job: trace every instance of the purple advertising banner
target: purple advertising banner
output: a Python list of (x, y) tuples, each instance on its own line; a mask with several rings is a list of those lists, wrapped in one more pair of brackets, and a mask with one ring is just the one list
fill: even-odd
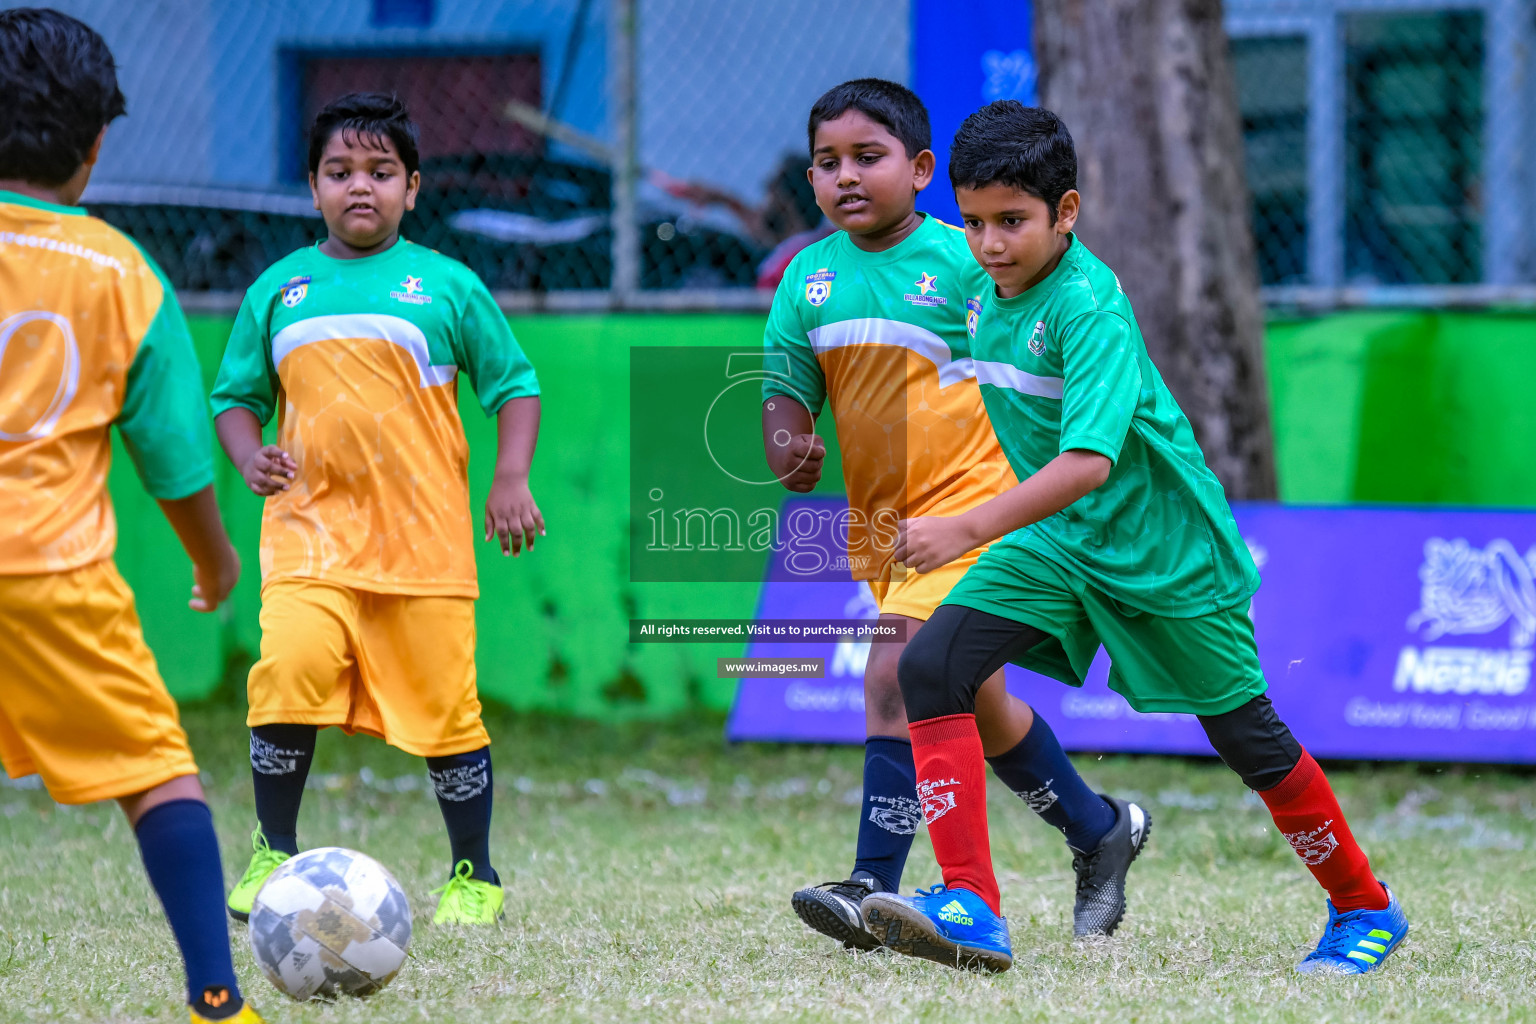
[[(1276, 708), (1306, 748), (1319, 757), (1536, 763), (1536, 692), (1531, 683), (1536, 614), (1536, 513), (1374, 508), (1308, 508), (1253, 504), (1234, 507), (1236, 518), (1264, 579), (1251, 607), (1262, 662)], [(862, 743), (864, 737), (862, 671), (867, 645), (845, 643), (753, 643), (747, 656), (825, 658), (825, 679), (743, 679), (727, 731), (732, 740)], [(1107, 659), (1102, 649), (1086, 686), (1074, 688), (1010, 665), (1008, 688), (1040, 710), (1066, 747), (1076, 750), (1210, 754), (1211, 749), (1192, 715), (1136, 713), (1106, 685)], [(757, 611), (762, 618), (874, 618), (876, 608), (865, 584), (852, 582), (787, 582), (771, 571)]]

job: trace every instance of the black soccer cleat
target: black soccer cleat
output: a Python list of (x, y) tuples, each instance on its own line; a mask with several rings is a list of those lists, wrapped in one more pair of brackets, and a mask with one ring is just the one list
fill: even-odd
[(828, 882), (796, 891), (791, 898), (791, 905), (797, 916), (809, 927), (842, 943), (846, 948), (871, 951), (881, 948), (881, 942), (867, 930), (860, 911), (860, 904), (865, 897), (877, 891), (877, 885), (866, 876), (859, 875), (840, 882)]
[(1116, 823), (1091, 852), (1083, 852), (1071, 847), (1076, 883), (1074, 910), (1074, 936), (1112, 935), (1122, 920), (1126, 909), (1125, 884), (1129, 868), (1144, 847), (1151, 830), (1151, 818), (1141, 806), (1107, 795), (1102, 796), (1116, 811)]

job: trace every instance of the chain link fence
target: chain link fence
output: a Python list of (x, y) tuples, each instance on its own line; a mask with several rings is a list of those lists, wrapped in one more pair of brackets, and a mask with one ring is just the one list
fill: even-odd
[[(324, 234), (306, 187), (304, 128), (316, 108), (355, 88), (398, 92), (421, 123), (423, 191), (404, 233), (469, 264), (510, 307), (761, 307), (789, 254), (827, 230), (805, 179), (805, 117), (814, 98), (833, 83), (867, 74), (911, 82), (912, 8), (903, 0), (249, 0), (64, 1), (60, 6), (101, 29), (119, 58), (131, 116), (113, 128), (86, 205), (141, 240), (180, 288), (226, 302), (276, 258)], [(1536, 73), (1536, 0), (1226, 0), (1226, 15), (1242, 122), (1260, 275), (1272, 303), (1331, 305), (1365, 302), (1536, 301)]]
[(1536, 5), (1529, 0), (1228, 0), (1227, 19), (1244, 136), (1260, 275), (1271, 301), (1334, 304), (1354, 302), (1454, 304), (1536, 300), (1531, 208), (1535, 99), (1530, 71)]

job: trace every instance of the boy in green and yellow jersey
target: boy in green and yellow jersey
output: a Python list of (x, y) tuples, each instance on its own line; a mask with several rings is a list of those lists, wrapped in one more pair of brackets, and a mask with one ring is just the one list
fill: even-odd
[[(450, 874), (434, 922), (485, 925), (500, 916), (505, 896), (488, 854), (493, 777), (475, 675), (475, 601), (478, 591), (467, 477), (468, 449), (457, 409), (457, 377), (465, 371), (484, 411), (498, 419), (499, 453), (483, 526), (508, 555), (532, 547), (545, 526), (527, 485), (540, 413), (536, 375), (483, 283), (465, 265), (399, 237), (399, 225), (420, 187), (415, 127), (398, 99), (353, 93), (319, 112), (310, 139), (311, 185), (329, 237), (276, 263), (249, 289), (228, 344), (213, 397), (219, 440), (254, 492), (266, 498), (260, 546), (262, 578), (262, 655), (248, 679), (250, 746), (258, 819), (252, 861), (228, 901), (231, 915), (244, 920), (265, 877), (297, 850), (297, 816), (319, 726), (364, 732), (426, 759), (453, 849)], [(276, 414), (278, 444), (264, 447), (260, 430)]]
[(164, 274), (133, 241), (76, 206), (95, 167), (107, 124), (126, 111), (110, 52), (100, 36), (83, 23), (52, 10), (12, 9), (0, 13), (0, 267), (0, 761), (11, 778), (37, 772), (55, 800), (70, 805), (115, 798), (131, 823), (147, 870), (184, 958), (191, 1021), (260, 1021), (242, 1000), (231, 960), (217, 838), (179, 715), (143, 637), (132, 593), (113, 564), (117, 525), (106, 485), (115, 425), (140, 475), (194, 562), (193, 610), (210, 613), (224, 601), (241, 570), (214, 503), (211, 441), (199, 367), (184, 318)]
[[(915, 211), (916, 195), (930, 182), (934, 166), (927, 111), (910, 89), (884, 80), (862, 79), (836, 86), (817, 101), (809, 115), (810, 180), (822, 210), (841, 230), (797, 254), (775, 295), (765, 339), (770, 372), (777, 361), (784, 370), (764, 383), (763, 436), (770, 466), (790, 491), (809, 492), (819, 479), (825, 449), (812, 420), (829, 400), (837, 427), (850, 510), (849, 554), (855, 577), (869, 583), (883, 621), (915, 633), (983, 551), (979, 545), (932, 572), (912, 572), (891, 558), (897, 520), (923, 515), (955, 515), (977, 506), (1017, 484), (987, 418), (969, 350), (976, 303), (989, 281), (970, 257), (962, 231)], [(1074, 918), (1075, 934), (1108, 934), (1119, 924), (1125, 873), (1147, 834), (1145, 811), (1133, 804), (1095, 794), (1075, 771), (1046, 722), (1006, 691), (999, 661), (978, 695), (978, 722), (989, 761), (999, 778), (1066, 837), (1070, 848), (1121, 868), (1092, 887), (1078, 886)], [(791, 904), (805, 924), (850, 946), (873, 949), (882, 939), (863, 925), (858, 903), (872, 892), (896, 891), (914, 834), (931, 801), (918, 789), (896, 668), (904, 643), (872, 643), (864, 676), (866, 728), (864, 792), (854, 869), (846, 881), (800, 889)], [(1106, 900), (1117, 910), (1106, 916), (1098, 906)]]

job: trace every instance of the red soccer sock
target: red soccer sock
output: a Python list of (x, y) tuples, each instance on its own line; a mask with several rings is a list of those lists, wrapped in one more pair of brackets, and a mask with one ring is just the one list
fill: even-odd
[(1328, 894), (1339, 913), (1361, 909), (1384, 910), (1388, 902), (1385, 892), (1374, 876), (1366, 856), (1354, 839), (1326, 776), (1310, 754), (1303, 751), (1301, 758), (1289, 774), (1276, 786), (1260, 793), (1278, 828)]
[(917, 773), (917, 790), (933, 849), (947, 887), (968, 889), (980, 896), (995, 913), (1000, 913), (1000, 894), (991, 863), (986, 801), (985, 761), (973, 714), (957, 714), (909, 724)]

